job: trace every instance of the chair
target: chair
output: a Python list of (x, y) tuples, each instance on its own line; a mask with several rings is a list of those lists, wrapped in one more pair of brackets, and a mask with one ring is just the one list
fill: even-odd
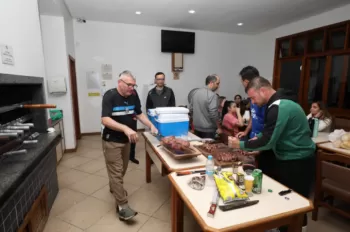
[(317, 154), (316, 182), (315, 187), (314, 206), (314, 210), (312, 214), (312, 219), (317, 221), (318, 215), (318, 211), (319, 207), (325, 207), (336, 213), (337, 213), (350, 219), (350, 213), (342, 210), (338, 208), (333, 205), (333, 199), (335, 198), (341, 200), (345, 202), (350, 203), (350, 168), (345, 167), (350, 165), (350, 156), (343, 155), (335, 153), (328, 153), (320, 149)]

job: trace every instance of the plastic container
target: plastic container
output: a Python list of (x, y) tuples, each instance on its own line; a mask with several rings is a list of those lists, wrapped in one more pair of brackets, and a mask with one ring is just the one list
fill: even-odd
[(186, 119), (184, 118), (180, 120), (181, 119), (159, 119), (157, 118), (155, 119), (158, 131), (162, 136), (178, 136), (176, 137), (183, 136), (188, 136), (189, 120), (188, 118)]
[(156, 116), (157, 114), (156, 113), (156, 109), (148, 109), (147, 114), (152, 116)]
[(152, 124), (157, 128), (157, 124), (156, 117), (158, 116), (154, 115), (148, 113), (148, 117)]
[(206, 186), (211, 186), (209, 187), (215, 186), (215, 182), (214, 177), (215, 167), (212, 155), (209, 155), (206, 163)]
[(171, 120), (176, 119), (180, 121), (187, 120), (189, 120), (189, 118), (188, 114), (160, 114), (156, 116), (157, 119), (162, 120)]
[(155, 109), (156, 113), (156, 114), (160, 115), (161, 114), (187, 114), (189, 113), (189, 109), (182, 107), (159, 107)]
[(313, 118), (314, 122), (313, 130), (312, 133), (312, 137), (315, 138), (318, 136), (319, 123), (319, 119), (317, 118)]

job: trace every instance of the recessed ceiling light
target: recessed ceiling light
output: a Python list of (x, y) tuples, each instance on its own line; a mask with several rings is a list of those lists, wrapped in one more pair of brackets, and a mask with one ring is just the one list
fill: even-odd
[(238, 26), (243, 26), (243, 23), (237, 23)]
[(139, 15), (143, 12), (139, 11), (134, 12), (138, 15)]
[(195, 10), (189, 10), (188, 12), (191, 14), (195, 14), (196, 13)]

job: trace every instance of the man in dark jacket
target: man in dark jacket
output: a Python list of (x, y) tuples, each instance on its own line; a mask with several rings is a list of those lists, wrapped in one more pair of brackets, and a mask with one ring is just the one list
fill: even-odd
[(161, 72), (157, 72), (155, 75), (155, 81), (156, 87), (150, 90), (147, 97), (146, 106), (146, 110), (151, 109), (153, 109), (159, 107), (171, 107), (175, 106), (175, 97), (172, 89), (166, 86), (165, 85), (165, 74)]

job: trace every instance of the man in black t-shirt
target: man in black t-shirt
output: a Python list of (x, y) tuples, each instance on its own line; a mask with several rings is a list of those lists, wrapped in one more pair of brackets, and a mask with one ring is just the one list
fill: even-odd
[(119, 76), (117, 88), (109, 90), (103, 95), (102, 110), (102, 123), (105, 127), (103, 131), (102, 141), (103, 145), (103, 151), (105, 158), (111, 191), (116, 201), (116, 209), (119, 216), (120, 220), (129, 220), (138, 214), (128, 206), (127, 194), (123, 186), (123, 178), (127, 170), (129, 159), (130, 143), (136, 143), (138, 140), (138, 135), (136, 131), (136, 123), (135, 118), (140, 121), (146, 126), (150, 128), (152, 133), (156, 134), (159, 133), (146, 116), (142, 113), (140, 101), (138, 95), (134, 94), (134, 88), (137, 87), (135, 78), (130, 71), (124, 71)]

